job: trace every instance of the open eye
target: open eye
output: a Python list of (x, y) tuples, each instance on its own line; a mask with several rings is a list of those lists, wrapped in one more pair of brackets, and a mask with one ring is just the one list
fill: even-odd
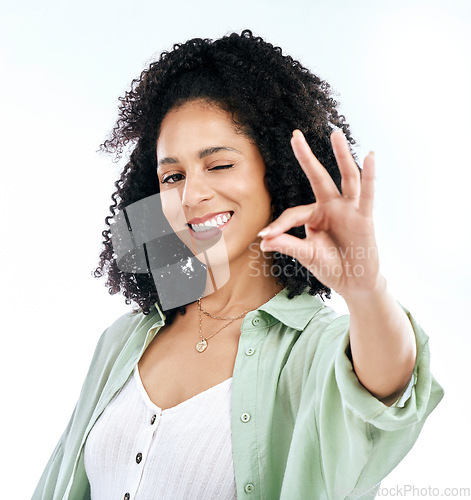
[[(172, 184), (178, 181), (174, 178), (177, 176), (182, 176), (182, 174), (174, 173), (176, 174), (173, 174), (163, 178), (164, 179), (160, 182), (163, 184), (167, 183)], [(169, 182), (170, 179), (172, 179), (172, 182)]]

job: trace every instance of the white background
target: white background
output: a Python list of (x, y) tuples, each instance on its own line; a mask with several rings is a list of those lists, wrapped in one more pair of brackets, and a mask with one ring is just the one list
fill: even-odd
[(198, 2), (104, 1), (31, 1), (2, 4), (0, 27), (1, 53), (1, 179), (1, 284), (2, 330), (1, 425), (2, 497), (14, 499), (29, 498), (75, 404), (99, 334), (119, 316), (130, 310), (121, 296), (109, 296), (103, 281), (92, 278), (101, 247), (101, 236), (119, 166), (95, 152), (116, 119), (118, 98), (151, 60), (174, 44), (195, 37), (214, 38), (247, 28), (278, 46), (332, 84), (358, 144), (361, 161), (370, 149), (375, 150), (377, 170), (375, 218), (384, 274), (398, 300), (409, 308), (430, 337), (433, 373), (446, 390), (446, 397), (430, 417), (415, 447), (382, 484), (395, 491), (382, 497), (397, 498), (397, 489), (409, 484), (419, 488), (470, 487), (469, 375), (470, 329), (467, 317), (470, 303), (470, 169), (471, 9), (468, 1), (259, 1), (240, 0), (230, 3), (202, 0)]

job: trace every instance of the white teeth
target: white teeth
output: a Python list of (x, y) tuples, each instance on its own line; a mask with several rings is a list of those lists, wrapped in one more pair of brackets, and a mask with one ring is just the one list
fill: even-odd
[(196, 232), (205, 232), (219, 226), (223, 225), (231, 218), (231, 214), (224, 214), (222, 217), (219, 215), (215, 218), (208, 220), (203, 223), (196, 224), (190, 224), (192, 229)]

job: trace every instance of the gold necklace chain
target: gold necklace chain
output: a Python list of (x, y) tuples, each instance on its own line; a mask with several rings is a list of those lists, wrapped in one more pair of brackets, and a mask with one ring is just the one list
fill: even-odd
[[(202, 309), (200, 299), (198, 299), (198, 303), (200, 311), (207, 316), (213, 318), (213, 319), (224, 320), (229, 320), (236, 319), (239, 317), (231, 317), (225, 318), (211, 315), (210, 313)], [(246, 312), (248, 312), (247, 310)], [(244, 314), (243, 312), (242, 314)]]
[[(201, 304), (201, 298), (197, 300), (198, 304), (199, 324), (199, 333), (200, 339), (196, 345), (196, 350), (201, 353), (205, 351), (208, 345), (207, 341), (236, 320), (242, 317), (256, 308), (247, 310), (235, 317), (225, 318), (211, 315), (209, 312), (203, 310)], [(206, 337), (203, 337), (202, 332), (202, 318), (201, 313), (214, 319), (223, 320), (230, 320), (229, 322), (214, 333)], [(277, 292), (274, 296), (269, 299), (270, 300), (280, 292)]]

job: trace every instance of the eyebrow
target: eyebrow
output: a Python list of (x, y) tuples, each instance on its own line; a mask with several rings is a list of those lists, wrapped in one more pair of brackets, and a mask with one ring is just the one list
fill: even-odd
[[(235, 152), (239, 154), (243, 154), (235, 148), (224, 146), (215, 146), (213, 147), (209, 147), (202, 150), (198, 154), (200, 159), (201, 159), (216, 153), (222, 150), (227, 151)], [(179, 163), (177, 158), (170, 157), (165, 157), (158, 161), (158, 168), (163, 165), (168, 164), (175, 164)]]

